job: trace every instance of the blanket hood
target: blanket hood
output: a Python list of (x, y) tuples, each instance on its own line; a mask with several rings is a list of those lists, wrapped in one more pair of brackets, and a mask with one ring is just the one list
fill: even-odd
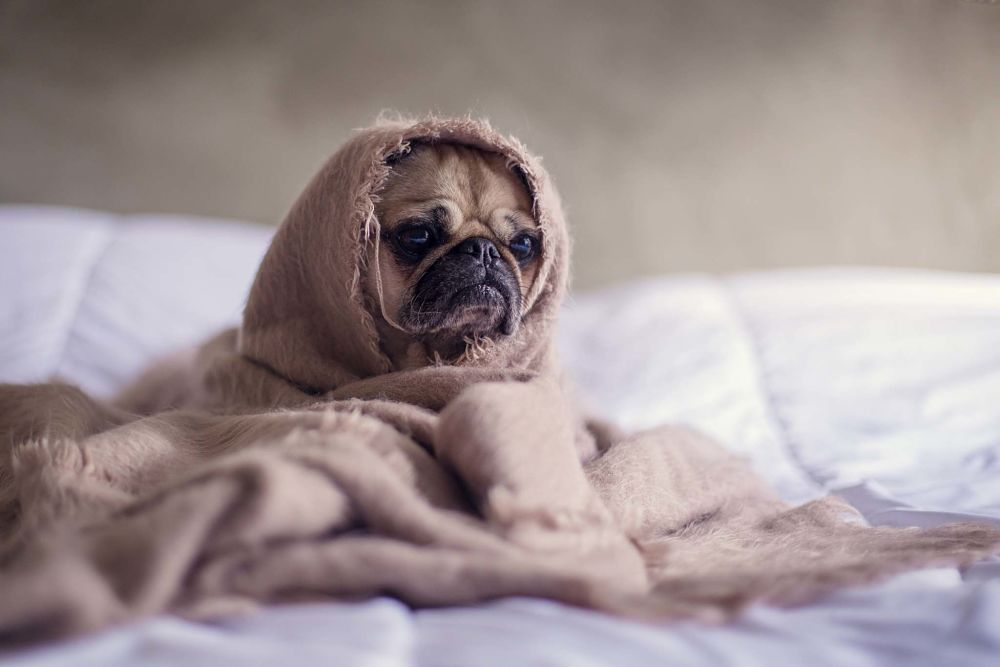
[(304, 190), (279, 228), (251, 287), (237, 346), (241, 355), (295, 384), (316, 391), (330, 390), (357, 380), (397, 370), (382, 349), (375, 323), (382, 304), (366, 302), (363, 285), (367, 272), (379, 270), (374, 252), (381, 232), (375, 209), (379, 192), (391, 170), (391, 161), (407, 153), (416, 142), (444, 142), (465, 145), (502, 155), (528, 186), (542, 239), (540, 268), (523, 306), (521, 325), (514, 335), (495, 340), (458, 360), (457, 364), (540, 371), (552, 364), (552, 338), (554, 321), (568, 282), (569, 240), (558, 194), (542, 165), (516, 139), (499, 134), (484, 120), (430, 118), (417, 121), (388, 121), (356, 132), (327, 162)]

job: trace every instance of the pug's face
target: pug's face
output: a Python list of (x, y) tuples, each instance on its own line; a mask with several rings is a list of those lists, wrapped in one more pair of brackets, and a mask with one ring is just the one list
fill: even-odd
[(406, 334), (445, 354), (472, 337), (510, 336), (519, 326), (522, 302), (537, 272), (541, 242), (537, 225), (531, 214), (532, 202), (526, 187), (501, 156), (454, 144), (419, 144), (392, 166), (392, 172), (379, 196), (376, 212), (383, 232), (378, 260), (381, 275), (383, 310)]

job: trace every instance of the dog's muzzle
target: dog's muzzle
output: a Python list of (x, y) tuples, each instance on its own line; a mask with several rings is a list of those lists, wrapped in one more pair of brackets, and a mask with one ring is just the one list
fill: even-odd
[(499, 331), (508, 336), (516, 330), (520, 314), (521, 302), (520, 290), (515, 273), (491, 240), (483, 237), (471, 237), (462, 241), (431, 265), (418, 282), (410, 302), (401, 312), (401, 321), (416, 334), (450, 330), (463, 335), (478, 334), (483, 335)]

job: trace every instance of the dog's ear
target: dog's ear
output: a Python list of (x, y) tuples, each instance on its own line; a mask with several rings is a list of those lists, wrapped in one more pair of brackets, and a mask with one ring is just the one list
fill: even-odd
[(386, 165), (391, 167), (408, 155), (411, 151), (411, 145), (408, 141), (397, 146), (386, 155), (383, 160)]
[(527, 175), (521, 165), (514, 163), (508, 163), (509, 170), (514, 173), (514, 174), (526, 192), (530, 194), (533, 190), (531, 186)]

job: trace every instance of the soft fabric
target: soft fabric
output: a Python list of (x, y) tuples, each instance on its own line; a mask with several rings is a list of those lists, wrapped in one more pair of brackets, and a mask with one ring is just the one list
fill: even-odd
[[(77, 632), (165, 609), (210, 618), (258, 601), (390, 593), (414, 605), (452, 604), (516, 594), (540, 596), (619, 613), (654, 618), (724, 618), (753, 600), (796, 604), (839, 586), (865, 582), (908, 568), (939, 563), (967, 563), (1000, 547), (1000, 530), (986, 525), (955, 525), (921, 531), (864, 527), (847, 505), (830, 498), (790, 510), (739, 461), (706, 438), (669, 427), (622, 438), (613, 428), (584, 425), (576, 413), (553, 358), (552, 323), (566, 284), (567, 235), (554, 191), (540, 166), (515, 143), (472, 121), (431, 121), (413, 125), (391, 124), (360, 133), (330, 160), (284, 222), (253, 285), (242, 331), (223, 334), (190, 359), (153, 373), (191, 383), (169, 397), (177, 406), (153, 406), (142, 385), (124, 398), (128, 410), (107, 408), (66, 387), (6, 388), (0, 395), (6, 450), (0, 471), (0, 523), (3, 533), (0, 627), (9, 639)], [(527, 302), (520, 334), (476, 349), (455, 364), (396, 374), (380, 352), (370, 318), (378, 305), (365, 302), (359, 289), (378, 229), (371, 212), (386, 161), (414, 140), (451, 140), (501, 152), (523, 172), (533, 192), (543, 236), (543, 268)], [(135, 410), (183, 406), (140, 419)]]
[[(1000, 276), (892, 269), (841, 268), (767, 272), (722, 277), (675, 275), (643, 280), (596, 292), (574, 292), (560, 315), (559, 355), (585, 397), (607, 415), (636, 430), (667, 421), (695, 424), (747, 459), (785, 500), (800, 502), (831, 488), (876, 525), (931, 526), (946, 522), (1000, 520), (996, 432), (1000, 432)], [(969, 665), (992, 667), (1000, 650), (1000, 591), (996, 556), (963, 569), (943, 568), (916, 571), (877, 585), (852, 588), (791, 609), (756, 604), (727, 624), (639, 623), (538, 598), (513, 598), (464, 606), (413, 609), (391, 598), (271, 606), (210, 624), (161, 614), (85, 638), (2, 653), (5, 666), (215, 665), (250, 660), (259, 665), (488, 665), (535, 664), (648, 665), (652, 664)], [(224, 222), (40, 207), (0, 206), (0, 276), (18, 276), (0, 283), (0, 381), (38, 381), (57, 375), (104, 396), (135, 375), (152, 357), (206, 337), (236, 317), (270, 237), (268, 228)]]

